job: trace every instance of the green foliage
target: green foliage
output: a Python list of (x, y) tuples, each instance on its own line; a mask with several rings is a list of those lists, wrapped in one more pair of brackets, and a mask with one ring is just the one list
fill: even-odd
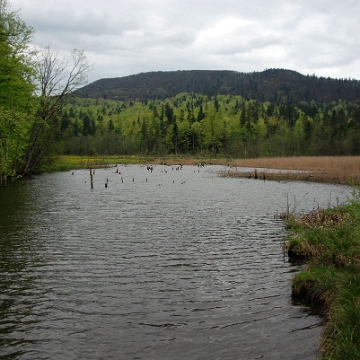
[(22, 158), (25, 152), (27, 136), (29, 129), (29, 123), (32, 119), (31, 114), (33, 107), (33, 94), (34, 86), (32, 81), (35, 74), (28, 43), (31, 37), (33, 31), (19, 17), (17, 12), (11, 11), (9, 3), (5, 0), (0, 0), (0, 180), (5, 179), (10, 176), (15, 176)]
[(18, 111), (24, 111), (28, 106), (34, 89), (33, 80), (35, 74), (32, 59), (32, 54), (29, 48), (29, 42), (33, 32), (32, 28), (27, 26), (20, 18), (17, 12), (11, 10), (9, 3), (5, 0), (0, 0), (0, 106), (14, 109)]
[(1, 117), (0, 126), (0, 176), (5, 178), (11, 176), (15, 176), (18, 162), (20, 162), (25, 151), (27, 134), (29, 127), (29, 120), (27, 114), (18, 112), (0, 107), (0, 119)]
[[(61, 140), (69, 136), (78, 135), (80, 128), (72, 124), (71, 117), (73, 113), (62, 114), (61, 110), (65, 100), (73, 91), (86, 84), (86, 76), (90, 68), (82, 51), (75, 50), (71, 53), (73, 62), (72, 66), (52, 52), (49, 47), (41, 50), (31, 51), (30, 41), (34, 30), (22, 21), (17, 12), (10, 10), (10, 4), (5, 0), (0, 0), (0, 180), (16, 174), (29, 175), (37, 169), (41, 163), (49, 161), (52, 154), (63, 151)], [(96, 130), (94, 119), (82, 118), (83, 133), (94, 135)], [(71, 126), (74, 132), (71, 134)]]
[[(358, 132), (354, 130), (354, 118), (358, 119), (360, 131), (360, 113), (359, 106), (339, 101), (330, 106), (315, 103), (285, 104), (262, 103), (254, 100), (246, 100), (239, 96), (226, 95), (208, 96), (191, 93), (182, 93), (172, 98), (143, 102), (125, 102), (114, 100), (72, 98), (65, 107), (62, 115), (66, 138), (63, 144), (66, 154), (84, 154), (84, 149), (89, 147), (97, 153), (101, 153), (100, 138), (108, 131), (113, 131), (119, 140), (106, 148), (106, 154), (150, 154), (157, 155), (172, 154), (216, 156), (239, 158), (250, 157), (338, 155), (348, 154), (355, 155), (360, 154), (360, 147), (355, 139)], [(348, 120), (342, 122), (342, 135), (335, 138), (330, 118), (342, 108), (341, 116)], [(74, 143), (82, 144), (78, 153)]]

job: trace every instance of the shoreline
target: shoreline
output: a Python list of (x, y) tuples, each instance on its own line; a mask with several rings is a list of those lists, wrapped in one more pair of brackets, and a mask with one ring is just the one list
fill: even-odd
[(214, 158), (206, 157), (156, 156), (68, 156), (63, 155), (56, 158), (52, 163), (43, 166), (39, 171), (44, 172), (69, 171), (71, 170), (104, 167), (108, 167), (114, 164), (122, 164), (185, 165), (196, 165), (200, 164), (209, 165), (224, 165), (226, 169), (218, 174), (227, 177), (256, 177), (254, 171), (256, 169), (258, 179), (280, 181), (280, 180), (303, 181), (308, 181), (349, 185), (360, 185), (360, 156), (347, 156), (297, 157), (240, 159)]

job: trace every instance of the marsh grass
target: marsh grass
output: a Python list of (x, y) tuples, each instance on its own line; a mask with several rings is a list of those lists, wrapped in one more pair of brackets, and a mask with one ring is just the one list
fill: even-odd
[(293, 216), (288, 219), (288, 224), (290, 231), (287, 247), (289, 259), (293, 256), (307, 260), (307, 265), (304, 271), (296, 275), (292, 282), (292, 295), (294, 300), (301, 302), (324, 314), (326, 318), (321, 344), (322, 353), (321, 358), (331, 360), (360, 359), (360, 206), (360, 197), (358, 191), (352, 200), (340, 208), (322, 210), (298, 217)]
[[(299, 180), (343, 184), (360, 185), (360, 156), (340, 156), (336, 157), (325, 156), (321, 157), (290, 157), (284, 158), (280, 157), (274, 158), (242, 159), (237, 159), (229, 161), (230, 170), (222, 172), (222, 176), (243, 177), (253, 177), (253, 171), (243, 172), (240, 168), (255, 168), (262, 169), (259, 173), (259, 179), (264, 177), (268, 180)], [(269, 169), (276, 169), (276, 172)]]

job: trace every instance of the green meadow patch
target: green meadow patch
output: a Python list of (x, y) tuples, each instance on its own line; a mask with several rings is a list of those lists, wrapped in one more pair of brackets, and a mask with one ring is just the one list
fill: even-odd
[(51, 161), (47, 162), (40, 167), (40, 172), (49, 172), (66, 171), (79, 169), (98, 168), (103, 168), (112, 166), (115, 164), (141, 164), (151, 162), (156, 160), (152, 157), (124, 156), (77, 156), (63, 155), (51, 159)]

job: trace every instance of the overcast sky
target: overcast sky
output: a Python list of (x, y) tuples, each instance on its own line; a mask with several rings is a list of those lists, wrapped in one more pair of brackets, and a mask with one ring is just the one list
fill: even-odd
[(263, 71), (268, 68), (286, 68), (305, 74), (338, 78), (355, 78), (360, 80), (360, 0), (170, 0), (8, 0), (13, 10), (19, 10), (20, 17), (35, 30), (33, 41), (35, 45), (50, 46), (62, 55), (69, 54), (72, 49), (84, 50), (89, 62), (93, 64), (93, 69), (89, 75), (89, 82), (104, 78), (120, 77), (142, 72), (203, 69), (212, 70), (233, 70), (241, 72)]

